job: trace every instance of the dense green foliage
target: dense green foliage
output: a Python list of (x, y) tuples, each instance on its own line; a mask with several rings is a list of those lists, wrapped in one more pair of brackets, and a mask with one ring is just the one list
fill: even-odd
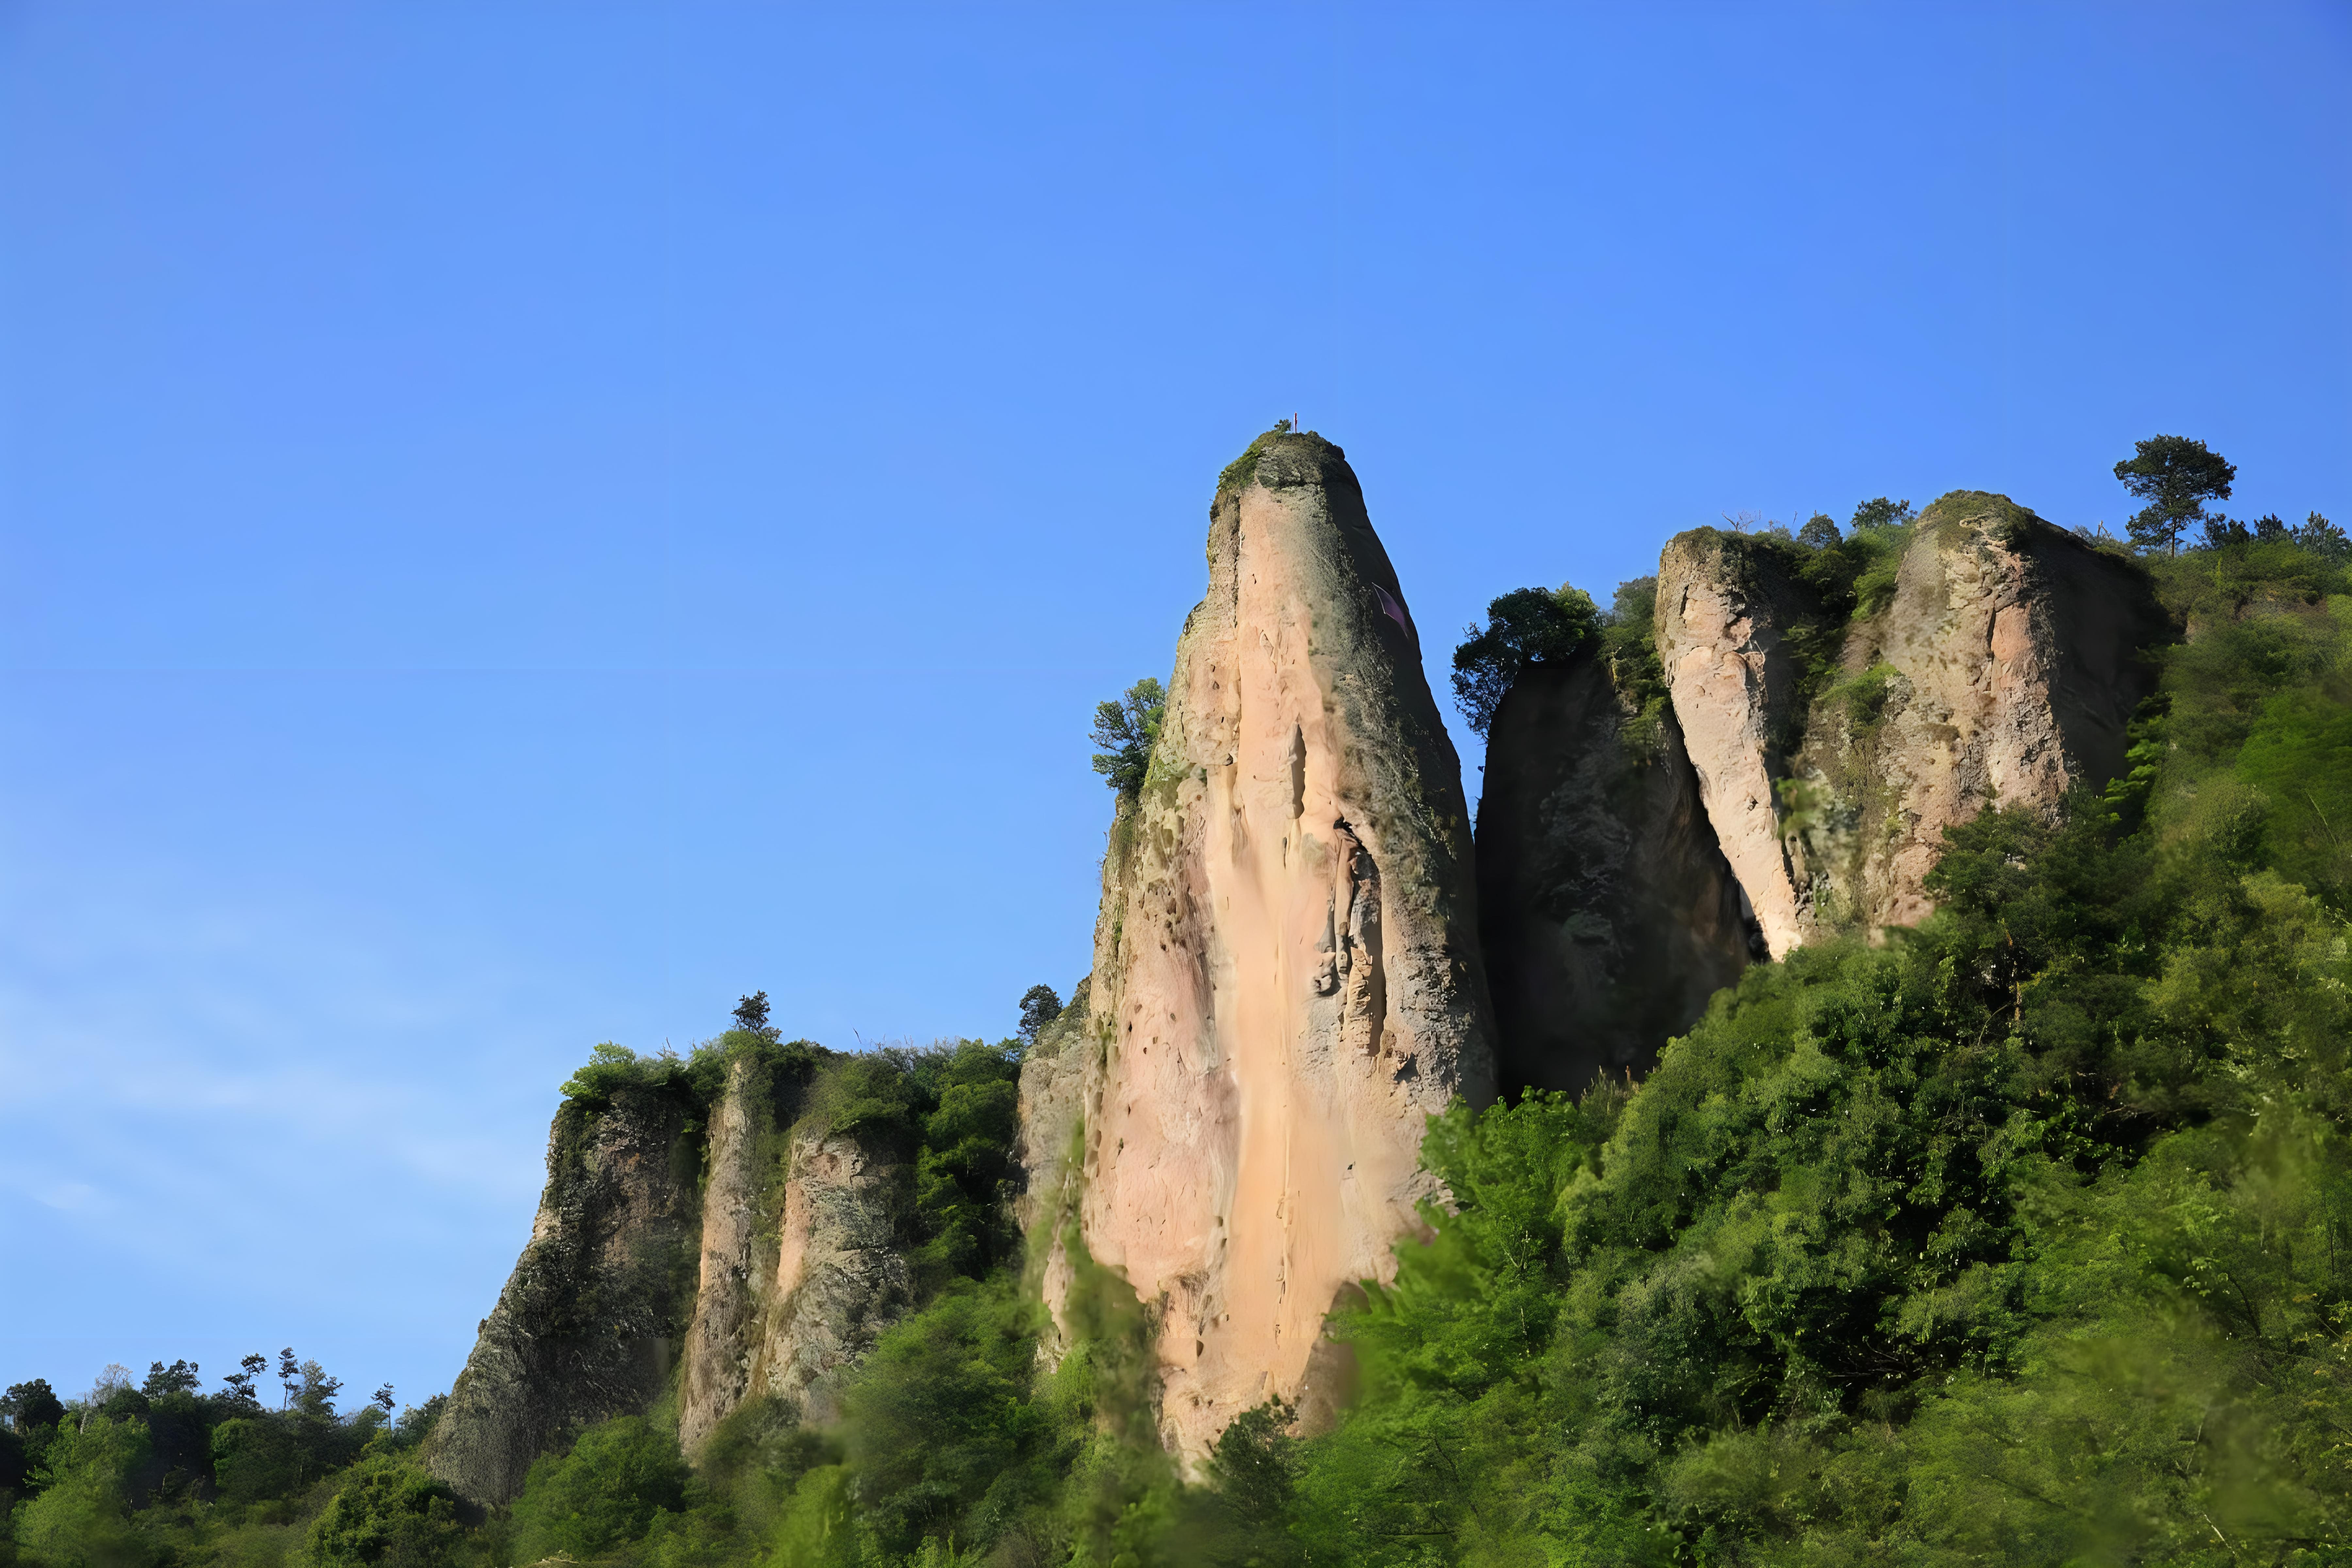
[(1365, 1365), (1366, 1397), (1336, 1434), (1301, 1445), (1290, 1537), (1312, 1561), (1357, 1563), (1654, 1562), (2322, 1562), (2352, 1547), (2352, 1250), (2351, 980), (2345, 849), (2327, 834), (2352, 776), (2352, 582), (2294, 545), (2245, 544), (2164, 563), (2158, 583), (2190, 630), (2138, 732), (2137, 776), (2052, 826), (1998, 811), (1955, 833), (1935, 879), (1941, 912), (1891, 947), (1826, 946), (1751, 972), (1640, 1086), (1444, 1118), (1425, 1148), (1460, 1205), (1348, 1327)]
[(1165, 712), (1166, 693), (1156, 678), (1146, 677), (1131, 686), (1119, 700), (1099, 703), (1090, 738), (1098, 750), (1092, 757), (1092, 766), (1116, 792), (1131, 796), (1142, 788)]
[(453, 1498), (415, 1468), (413, 1455), (443, 1408), (439, 1395), (393, 1418), (389, 1389), (348, 1415), (334, 1407), (340, 1382), (289, 1350), (278, 1357), (282, 1393), (276, 1408), (266, 1406), (254, 1386), (268, 1360), (250, 1355), (217, 1393), (203, 1394), (194, 1364), (157, 1363), (136, 1388), (121, 1368), (110, 1368), (88, 1395), (60, 1401), (43, 1381), (8, 1390), (5, 1439), (22, 1462), (0, 1481), (11, 1527), (0, 1560), (64, 1568), (162, 1568), (177, 1564), (452, 1563), (463, 1542)]
[(1501, 595), (1489, 603), (1486, 625), (1468, 626), (1453, 658), (1452, 683), (1458, 707), (1475, 731), (1484, 735), (1504, 697), (1522, 670), (1529, 665), (1565, 662), (1597, 636), (1602, 618), (1588, 594), (1570, 584), (1557, 589), (1526, 588)]

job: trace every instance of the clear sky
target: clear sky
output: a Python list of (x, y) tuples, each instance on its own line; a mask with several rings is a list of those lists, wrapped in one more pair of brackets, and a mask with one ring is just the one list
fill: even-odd
[(1168, 662), (1194, 599), (1213, 476), (1254, 434), (1289, 413), (1348, 447), (1441, 676), (1455, 631), (1502, 590), (1570, 579), (1604, 598), (1683, 527), (1990, 488), (2071, 526), (2127, 512), (2110, 466), (2158, 431), (2204, 437), (2241, 466), (2234, 513), (2352, 516), (2352, 20), (2342, 5), (1326, 6), (100, 4), (0, 5), (0, 1376), (86, 1389), (101, 1364), (297, 1348), (359, 1388), (446, 1388), (527, 1234), (556, 1086), (595, 1041), (686, 1048), (761, 987), (786, 1029), (835, 1046), (1010, 1032), (1022, 990), (1084, 973), (1108, 795), (1087, 765), (1091, 705)]

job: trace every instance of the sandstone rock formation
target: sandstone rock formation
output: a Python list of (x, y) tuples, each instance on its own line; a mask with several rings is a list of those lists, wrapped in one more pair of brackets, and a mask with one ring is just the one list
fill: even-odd
[(1678, 723), (1670, 709), (1648, 721), (1619, 690), (1605, 658), (1591, 647), (1563, 664), (1532, 666), (1518, 677), (1491, 721), (1476, 832), (1479, 925), (1494, 1000), (1500, 1080), (1505, 1087), (1583, 1090), (1598, 1074), (1646, 1073), (1664, 1042), (1696, 1022), (1715, 990), (1733, 983), (1755, 953), (1739, 889), (1705, 813)]
[[(1196, 1458), (1234, 1415), (1275, 1395), (1315, 1401), (1308, 1364), (1339, 1375), (1322, 1326), (1337, 1295), (1393, 1270), (1392, 1243), (1419, 1226), (1416, 1205), (1433, 1191), (1416, 1162), (1424, 1119), (1459, 1093), (1482, 1101), (1492, 1094), (1491, 1024), (1474, 916), (1470, 837), (1457, 761), (1422, 675), (1418, 640), (1396, 578), (1339, 448), (1310, 434), (1262, 437), (1222, 479), (1211, 511), (1209, 590), (1180, 639), (1165, 721), (1140, 797), (1120, 811), (1108, 860), (1092, 984), (1094, 1044), (1086, 1060), (1078, 1223), (1092, 1257), (1121, 1273), (1157, 1317), (1164, 1439)], [(1068, 1286), (1067, 1268), (1046, 1272), (1049, 1302)]]
[(472, 1500), (498, 1504), (518, 1494), (531, 1460), (593, 1421), (651, 1410), (675, 1384), (680, 1443), (694, 1455), (721, 1421), (750, 1399), (771, 1398), (793, 1417), (830, 1420), (842, 1377), (912, 1301), (911, 1278), (895, 1227), (903, 1205), (903, 1173), (891, 1152), (803, 1114), (841, 1058), (801, 1045), (778, 1057), (750, 1050), (732, 1057), (705, 1131), (692, 1126), (689, 1100), (672, 1090), (619, 1089), (604, 1107), (567, 1099), (551, 1133), (548, 1184), (533, 1232), (424, 1453), (428, 1468)]
[(887, 1150), (819, 1125), (791, 1124), (804, 1098), (795, 1081), (774, 1084), (772, 1066), (747, 1056), (731, 1063), (727, 1089), (711, 1115), (698, 1289), (681, 1368), (678, 1414), (681, 1446), (695, 1455), (717, 1426), (750, 1397), (785, 1401), (794, 1416), (820, 1422), (833, 1418), (840, 1383), (880, 1331), (912, 1306), (912, 1281), (896, 1231), (901, 1171)]
[(1815, 703), (1792, 772), (1792, 819), (1786, 826), (1821, 921), (1869, 930), (1917, 923), (1933, 909), (1922, 883), (1941, 850), (1941, 832), (1995, 803), (2052, 814), (2072, 788), (2100, 784), (2124, 769), (2128, 720), (2154, 686), (2154, 667), (2139, 652), (2169, 632), (2144, 573), (1996, 495), (1956, 491), (1919, 517), (1886, 608), (1853, 625), (1834, 675)]
[(1787, 773), (1786, 753), (1802, 726), (1802, 669), (1790, 642), (1790, 631), (1820, 612), (1818, 600), (1770, 540), (1703, 529), (1676, 535), (1661, 552), (1655, 626), (1658, 647), (1676, 716), (1719, 847), (1747, 896), (1770, 953), (1780, 957), (1813, 932), (1811, 916), (1782, 842), (1776, 784)]
[(647, 1407), (664, 1393), (690, 1305), (683, 1265), (698, 1236), (698, 1155), (681, 1104), (660, 1093), (624, 1089), (603, 1109), (566, 1100), (550, 1132), (547, 1186), (528, 1244), (454, 1387), (423, 1456), (428, 1468), (463, 1495), (487, 1503), (516, 1496), (532, 1460), (579, 1425)]
[(1933, 505), (1911, 528), (1892, 595), (1884, 606), (1854, 619), (1801, 572), (1801, 552), (1783, 541), (1702, 530), (1676, 536), (1661, 559), (1658, 647), (1711, 823), (1775, 955), (1833, 931), (1916, 923), (1932, 907), (1922, 883), (1940, 847), (1942, 831), (1994, 802), (2052, 812), (2070, 788), (2101, 783), (2122, 766), (2126, 722), (2152, 683), (2138, 652), (2168, 631), (2143, 573), (1998, 496), (1958, 491)]

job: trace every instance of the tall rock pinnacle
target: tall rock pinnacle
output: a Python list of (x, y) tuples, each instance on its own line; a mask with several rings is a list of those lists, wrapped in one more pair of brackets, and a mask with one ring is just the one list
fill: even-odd
[[(1092, 987), (1095, 1052), (1087, 1066), (1076, 1216), (1092, 1258), (1120, 1271), (1156, 1317), (1165, 1439), (1197, 1458), (1233, 1416), (1275, 1395), (1296, 1400), (1310, 1423), (1346, 1375), (1345, 1358), (1322, 1331), (1327, 1313), (1362, 1279), (1393, 1275), (1392, 1243), (1420, 1227), (1416, 1205), (1434, 1190), (1417, 1163), (1425, 1118), (1459, 1094), (1482, 1102), (1493, 1094), (1492, 1036), (1471, 881), (1471, 841), (1457, 760), (1423, 674), (1418, 640), (1395, 575), (1340, 448), (1311, 434), (1268, 434), (1225, 472), (1211, 510), (1209, 590), (1181, 637), (1164, 723), (1140, 797), (1121, 805), (1107, 862)], [(1046, 1270), (1049, 1301), (1068, 1289), (1068, 1265), (1059, 1258)]]

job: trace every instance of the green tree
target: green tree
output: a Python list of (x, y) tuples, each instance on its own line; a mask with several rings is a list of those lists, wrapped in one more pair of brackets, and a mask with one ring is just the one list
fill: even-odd
[(344, 1568), (348, 1565), (378, 1565), (382, 1568), (436, 1568), (449, 1561), (463, 1539), (454, 1494), (413, 1464), (389, 1455), (361, 1459), (342, 1479), (341, 1486), (310, 1531), (309, 1543), (313, 1561), (322, 1568)]
[(2144, 552), (2177, 555), (2182, 532), (2192, 523), (2205, 520), (2204, 502), (2231, 496), (2236, 468), (2202, 442), (2183, 437), (2159, 435), (2136, 443), (2136, 456), (2115, 464), (2115, 474), (2131, 494), (2149, 503), (2127, 521), (2131, 542)]
[(1164, 718), (1167, 695), (1158, 679), (1147, 676), (1130, 687), (1120, 700), (1099, 703), (1090, 738), (1098, 750), (1092, 759), (1092, 766), (1116, 792), (1131, 796), (1141, 789)]
[(2337, 565), (2352, 564), (2352, 537), (2347, 537), (2345, 531), (2314, 510), (2303, 526), (2293, 531), (2293, 539), (2302, 547)]
[(779, 1037), (781, 1032), (770, 1024), (771, 1008), (768, 994), (762, 990), (748, 995), (740, 997), (731, 1016), (732, 1028), (751, 1033), (770, 1041)]
[(1589, 595), (1567, 584), (1558, 590), (1529, 588), (1507, 593), (1489, 602), (1486, 625), (1465, 627), (1465, 639), (1454, 654), (1452, 681), (1457, 705), (1475, 732), (1485, 735), (1501, 702), (1524, 668), (1531, 665), (1563, 662), (1597, 636), (1602, 619)]
[(644, 1537), (657, 1513), (682, 1509), (689, 1473), (674, 1438), (640, 1416), (621, 1416), (588, 1427), (566, 1456), (542, 1456), (531, 1468), (512, 1512), (516, 1542), (525, 1562), (561, 1552), (597, 1552)]
[(289, 1495), (310, 1479), (312, 1473), (309, 1457), (291, 1422), (275, 1414), (262, 1412), (227, 1420), (214, 1429), (211, 1438), (213, 1468), (221, 1495), (229, 1501), (247, 1504)]
[(1880, 497), (1858, 503), (1848, 526), (1854, 531), (1905, 526), (1916, 516), (1908, 499), (1898, 500)]
[(156, 1558), (151, 1545), (142, 1542), (127, 1519), (134, 1478), (147, 1464), (150, 1447), (145, 1425), (137, 1419), (115, 1420), (100, 1415), (62, 1425), (47, 1449), (40, 1476), (41, 1492), (16, 1511), (15, 1534), (17, 1544), (29, 1550), (30, 1561), (48, 1568), (142, 1568)]
[(0, 1415), (5, 1415), (13, 1427), (20, 1433), (57, 1426), (63, 1418), (66, 1409), (46, 1379), (37, 1378), (7, 1387), (0, 1401)]
[(1032, 987), (1020, 999), (1017, 1036), (1024, 1045), (1034, 1044), (1039, 1033), (1063, 1012), (1064, 1004), (1057, 992), (1049, 985), (1040, 984)]

